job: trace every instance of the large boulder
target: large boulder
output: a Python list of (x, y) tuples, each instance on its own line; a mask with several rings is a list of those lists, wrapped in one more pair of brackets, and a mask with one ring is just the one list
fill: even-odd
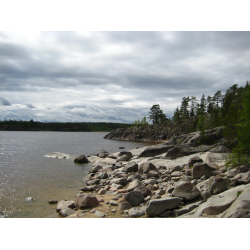
[(142, 192), (137, 191), (134, 191), (127, 193), (124, 195), (124, 199), (132, 205), (130, 206), (139, 206), (144, 200), (144, 196), (140, 193)]
[(98, 157), (102, 158), (106, 158), (109, 154), (107, 151), (103, 150), (99, 152)]
[(92, 194), (87, 193), (89, 194), (83, 193), (85, 194), (78, 194), (76, 200), (74, 204), (76, 208), (80, 209), (92, 207), (96, 206), (100, 203), (99, 202), (96, 196)]
[(174, 209), (175, 208), (182, 202), (182, 198), (174, 197), (170, 197), (172, 198), (166, 198), (151, 200), (149, 201), (146, 209), (146, 213), (148, 217), (154, 217), (163, 214), (165, 211)]
[(214, 165), (211, 166), (206, 163), (197, 162), (199, 163), (195, 163), (192, 170), (192, 176), (194, 179), (198, 179), (202, 177), (204, 175), (205, 175), (207, 179), (208, 178), (211, 176), (211, 172), (216, 170), (219, 168), (215, 168)]
[(250, 185), (248, 184), (249, 185), (245, 185), (244, 190), (241, 192), (240, 190), (237, 194), (238, 197), (234, 203), (225, 211), (221, 217), (224, 218), (250, 218)]
[(141, 174), (147, 174), (152, 170), (156, 170), (155, 164), (154, 166), (153, 164), (149, 162), (145, 162), (145, 163), (140, 164), (138, 168), (138, 173)]
[(169, 145), (159, 144), (161, 145), (157, 145), (155, 146), (149, 147), (142, 151), (139, 155), (139, 157), (151, 157), (165, 153), (170, 149), (174, 147), (173, 145)]
[(203, 199), (206, 200), (211, 196), (219, 193), (223, 192), (229, 188), (230, 182), (228, 179), (224, 179), (220, 177), (216, 176), (212, 176), (208, 179), (196, 185), (199, 190)]
[(84, 164), (85, 163), (89, 163), (89, 161), (85, 155), (81, 155), (76, 158), (74, 160), (75, 163), (80, 163)]
[(250, 183), (250, 171), (249, 171), (245, 173), (240, 173), (234, 176), (234, 178), (232, 178), (232, 182), (233, 181), (237, 184), (246, 184)]
[(194, 199), (200, 196), (200, 192), (196, 186), (190, 182), (186, 182), (182, 183), (175, 188), (172, 194), (174, 197), (178, 197), (183, 198), (184, 201), (189, 201)]

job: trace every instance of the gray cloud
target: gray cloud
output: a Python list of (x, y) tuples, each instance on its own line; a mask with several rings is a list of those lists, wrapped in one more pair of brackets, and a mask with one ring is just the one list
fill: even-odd
[(15, 110), (24, 117), (45, 121), (113, 121), (130, 122), (148, 115), (148, 112), (152, 105), (159, 104), (168, 117), (172, 115), (175, 108), (180, 105), (182, 97), (192, 95), (200, 99), (203, 94), (212, 95), (219, 90), (224, 91), (235, 83), (242, 86), (249, 80), (250, 56), (250, 32), (82, 32), (42, 32), (34, 38), (22, 37), (14, 33), (0, 32), (0, 92), (13, 104), (2, 98), (0, 103), (5, 103), (5, 109), (0, 110), (0, 119), (17, 116)]
[(1, 97), (0, 98), (0, 105), (5, 106), (11, 106), (10, 102), (5, 99)]

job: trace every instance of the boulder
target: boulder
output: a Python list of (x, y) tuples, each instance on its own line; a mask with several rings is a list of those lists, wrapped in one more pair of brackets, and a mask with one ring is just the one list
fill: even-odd
[(75, 163), (80, 163), (84, 164), (85, 163), (89, 163), (89, 161), (85, 155), (81, 155), (76, 158), (74, 160)]
[(176, 146), (168, 151), (166, 154), (166, 157), (176, 158), (189, 155), (190, 153), (190, 147), (191, 146), (183, 144), (185, 145)]
[(140, 164), (138, 168), (138, 173), (141, 174), (147, 174), (152, 170), (156, 170), (155, 164), (154, 166), (153, 164), (149, 162), (145, 162), (145, 163)]
[(107, 216), (107, 215), (97, 210), (95, 213), (95, 215), (102, 218)]
[(228, 151), (227, 147), (221, 145), (221, 146), (216, 147), (209, 150), (209, 152), (216, 153), (226, 153)]
[(118, 202), (113, 200), (110, 200), (109, 203), (111, 206), (118, 206)]
[(190, 158), (188, 163), (189, 167), (193, 166), (195, 163), (199, 162), (203, 163), (203, 161), (200, 157), (196, 156), (191, 158)]
[(95, 173), (99, 171), (99, 170), (104, 168), (103, 167), (102, 165), (96, 165), (94, 166), (93, 166), (91, 170), (88, 172), (93, 173)]
[(96, 196), (92, 194), (86, 193), (82, 194), (77, 195), (77, 196), (76, 200), (74, 204), (76, 208), (80, 209), (92, 207), (96, 206), (100, 203), (99, 202)]
[(72, 209), (68, 207), (65, 208), (61, 209), (59, 212), (60, 215), (64, 217), (66, 217), (76, 212)]
[(132, 207), (129, 202), (121, 202), (123, 203), (119, 203), (118, 207), (119, 211), (120, 209), (121, 211), (130, 209)]
[(127, 181), (130, 182), (136, 179), (141, 180), (142, 180), (142, 178), (140, 174), (134, 173), (136, 174), (131, 175), (127, 177)]
[(152, 170), (147, 174), (147, 178), (149, 178), (153, 177), (157, 179), (159, 178), (159, 175), (157, 171), (153, 170)]
[(250, 171), (245, 173), (240, 173), (234, 176), (234, 178), (232, 178), (232, 181), (236, 183), (237, 184), (246, 184), (250, 183)]
[(176, 217), (182, 215), (191, 211), (195, 208), (199, 206), (202, 202), (203, 201), (197, 201), (197, 202), (190, 204), (187, 205), (179, 209), (177, 209), (173, 210), (173, 216)]
[(137, 191), (141, 192), (144, 197), (146, 197), (151, 194), (151, 190), (150, 190), (144, 186), (143, 185), (138, 187), (133, 191)]
[(81, 189), (81, 191), (95, 191), (97, 187), (98, 186), (93, 185), (91, 186), (86, 186)]
[(192, 176), (194, 179), (198, 179), (205, 175), (207, 179), (208, 178), (211, 176), (211, 172), (217, 170), (218, 168), (213, 167), (215, 166), (211, 166), (206, 163), (202, 163), (198, 162), (199, 163), (195, 163), (192, 170)]
[(132, 191), (137, 188), (141, 186), (143, 186), (143, 184), (140, 180), (136, 179), (134, 180), (130, 183), (126, 189), (129, 191)]
[(196, 185), (199, 190), (203, 199), (206, 200), (211, 196), (219, 193), (223, 192), (229, 188), (230, 182), (228, 179), (224, 179), (217, 176), (212, 176), (208, 179)]
[(101, 195), (106, 194), (107, 190), (103, 188), (102, 188), (98, 191), (98, 195)]
[(112, 184), (113, 183), (123, 185), (123, 186), (127, 184), (127, 178), (115, 178), (111, 180), (110, 183)]
[(57, 209), (56, 207), (57, 212), (58, 212), (63, 209), (69, 207), (67, 208), (72, 208), (73, 210), (74, 206), (75, 208), (74, 201), (70, 200), (70, 201), (61, 200), (57, 205)]
[(129, 161), (133, 156), (131, 152), (127, 151), (129, 152), (122, 152), (119, 154), (123, 153), (122, 154), (117, 160), (117, 162), (125, 161)]
[(181, 171), (183, 169), (178, 165), (177, 165), (172, 168), (171, 169), (169, 173), (171, 174), (172, 173), (177, 171)]
[(146, 213), (148, 217), (154, 217), (163, 214), (165, 211), (174, 209), (175, 208), (182, 202), (182, 199), (177, 197), (172, 198), (172, 197), (170, 198), (165, 198), (153, 200), (148, 201), (148, 204), (146, 209)]
[(183, 198), (184, 201), (189, 201), (194, 199), (200, 196), (200, 192), (196, 186), (190, 182), (184, 182), (177, 186), (172, 193), (172, 194), (174, 197), (178, 197)]
[(102, 158), (106, 158), (109, 154), (107, 151), (103, 150), (99, 152), (98, 157)]
[(129, 217), (133, 218), (137, 218), (143, 216), (145, 213), (145, 211), (141, 210), (142, 209), (135, 207), (131, 207), (133, 208), (129, 209), (128, 213)]
[(170, 149), (174, 147), (173, 145), (169, 145), (159, 144), (161, 145), (157, 145), (155, 146), (149, 147), (142, 151), (139, 155), (139, 157), (151, 157), (165, 153)]
[(230, 189), (225, 191), (222, 193), (215, 195), (214, 195), (207, 199), (207, 201), (203, 203), (192, 211), (188, 213), (181, 216), (181, 217), (196, 218), (202, 217), (204, 216), (217, 215), (224, 212), (227, 208), (228, 209), (231, 205), (238, 197), (239, 192), (243, 191), (245, 187), (245, 185), (241, 185)]
[(221, 217), (224, 218), (249, 218), (250, 216), (250, 184), (244, 186), (244, 190), (237, 193), (238, 198), (232, 204), (223, 214)]
[(135, 172), (138, 170), (138, 164), (135, 162), (129, 162), (128, 164), (123, 167), (122, 171), (126, 173)]
[(124, 199), (132, 205), (130, 206), (138, 206), (144, 201), (144, 197), (141, 192), (137, 191), (133, 191), (128, 193), (127, 192), (124, 196)]

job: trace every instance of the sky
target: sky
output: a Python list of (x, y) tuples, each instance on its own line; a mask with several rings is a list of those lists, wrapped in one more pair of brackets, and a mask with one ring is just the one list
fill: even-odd
[(213, 96), (219, 89), (222, 93), (235, 84), (243, 87), (250, 78), (249, 72), (250, 66), (250, 32), (214, 32), (186, 31), (182, 32), (148, 31), (109, 31), (68, 32), (64, 31), (52, 32), (14, 32), (2, 31), (0, 35), (0, 119), (31, 120), (46, 122), (114, 122), (131, 123), (148, 115), (150, 109), (154, 104), (158, 104), (169, 119), (178, 105), (179, 108), (183, 97), (196, 96), (199, 101), (203, 94)]

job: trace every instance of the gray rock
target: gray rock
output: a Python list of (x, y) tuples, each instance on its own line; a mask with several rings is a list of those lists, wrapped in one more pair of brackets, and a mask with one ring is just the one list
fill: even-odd
[(221, 146), (216, 147), (209, 150), (209, 152), (216, 153), (226, 153), (228, 149), (227, 148), (227, 147), (221, 145)]
[(123, 186), (127, 184), (127, 178), (115, 178), (113, 179), (112, 179), (110, 183), (113, 184), (111, 183), (119, 184)]
[(152, 170), (157, 170), (155, 166), (154, 164), (153, 166), (153, 164), (149, 162), (145, 162), (145, 163), (140, 164), (138, 168), (138, 173), (141, 174), (147, 174)]
[(148, 179), (147, 179), (143, 181), (144, 185), (149, 185), (149, 184), (153, 185), (157, 183), (157, 180), (155, 179), (150, 179), (152, 178)]
[(120, 211), (127, 210), (131, 208), (132, 207), (129, 202), (121, 202), (123, 203), (119, 203), (118, 208)]
[(155, 146), (154, 146), (146, 148), (146, 149), (142, 151), (139, 155), (139, 157), (151, 157), (165, 153), (170, 149), (174, 147), (173, 145), (168, 145), (160, 144)]
[(165, 218), (163, 217), (168, 217), (173, 214), (173, 211), (170, 210), (165, 212), (164, 213), (159, 215), (159, 217)]
[(124, 195), (124, 199), (132, 205), (130, 206), (139, 206), (144, 200), (144, 196), (140, 193), (142, 192), (137, 191), (134, 191), (127, 193)]
[(196, 156), (191, 158), (190, 158), (188, 163), (190, 168), (192, 166), (196, 163), (199, 162), (203, 163), (203, 161), (200, 157)]
[(106, 194), (107, 190), (103, 188), (102, 188), (98, 191), (98, 195), (101, 195)]
[(136, 179), (134, 180), (130, 183), (126, 189), (129, 191), (132, 191), (137, 188), (141, 186), (143, 186), (143, 184), (140, 180)]
[(113, 200), (110, 200), (109, 203), (111, 206), (118, 206), (118, 202)]
[(136, 173), (127, 177), (127, 181), (130, 182), (136, 179), (141, 180), (142, 180), (141, 175)]
[(103, 150), (99, 152), (101, 153), (98, 154), (98, 157), (102, 158), (106, 158), (109, 154), (107, 151)]
[(171, 174), (172, 173), (177, 171), (181, 171), (183, 169), (178, 165), (175, 166), (171, 169), (169, 173)]
[(181, 172), (180, 171), (176, 171), (171, 173), (171, 177), (180, 177), (181, 176)]
[(121, 152), (122, 156), (120, 156), (117, 160), (117, 162), (125, 161), (129, 161), (132, 157), (133, 156), (132, 153), (128, 151), (129, 152)]
[(64, 217), (66, 217), (76, 212), (72, 209), (68, 207), (65, 208), (61, 209), (59, 212), (60, 215)]
[(244, 190), (241, 192), (242, 191), (238, 191), (237, 195), (238, 197), (232, 204), (223, 214), (221, 217), (224, 218), (249, 218), (250, 216), (250, 184), (244, 186)]
[(81, 189), (81, 191), (95, 191), (97, 187), (94, 185), (90, 185), (92, 186), (86, 186)]
[(122, 171), (128, 173), (132, 172), (136, 172), (138, 169), (138, 164), (135, 162), (129, 162), (128, 164), (123, 167)]
[(85, 155), (81, 155), (76, 158), (74, 160), (75, 163), (80, 163), (84, 164), (85, 163), (89, 163), (89, 161)]
[(179, 145), (181, 146), (176, 146), (168, 151), (166, 154), (166, 158), (167, 157), (175, 158), (185, 156), (190, 154), (190, 146), (188, 145)]
[(95, 215), (102, 218), (107, 216), (107, 215), (99, 211), (97, 211), (96, 210)]
[(157, 171), (153, 170), (152, 170), (147, 174), (147, 178), (149, 178), (153, 177), (157, 179), (159, 178), (159, 175)]
[(199, 206), (201, 203), (202, 205), (202, 201), (198, 201), (198, 202), (193, 203), (185, 206), (179, 209), (177, 209), (173, 210), (173, 216), (176, 217), (182, 215), (191, 211), (195, 208)]
[(139, 209), (141, 208), (137, 208), (133, 207), (134, 208), (131, 208), (128, 212), (129, 217), (134, 218), (140, 217), (144, 215), (145, 213), (145, 211), (141, 210)]
[(185, 182), (177, 186), (174, 190), (172, 194), (174, 197), (178, 197), (183, 198), (184, 201), (189, 201), (194, 199), (200, 196), (200, 192), (196, 186), (190, 182)]
[(96, 165), (94, 166), (93, 166), (91, 170), (88, 172), (93, 173), (95, 173), (99, 171), (99, 170), (104, 168), (103, 167), (102, 165)]
[(165, 198), (153, 200), (148, 201), (148, 204), (146, 209), (146, 213), (148, 217), (154, 217), (164, 213), (165, 211), (174, 209), (175, 208), (182, 202), (182, 199), (177, 197), (173, 198), (172, 197), (170, 198)]
[(70, 201), (61, 200), (58, 204), (56, 209), (57, 211), (58, 212), (63, 209), (68, 207), (69, 208), (73, 209), (74, 207), (75, 209), (74, 201), (70, 200)]
[(192, 170), (192, 176), (194, 179), (198, 179), (202, 177), (204, 175), (205, 175), (207, 179), (208, 178), (211, 176), (211, 172), (216, 170), (219, 168), (214, 168), (213, 164), (212, 166), (211, 166), (206, 163), (201, 163), (197, 162), (199, 163), (195, 163)]
[(150, 190), (144, 186), (139, 186), (141, 187), (138, 187), (134, 190), (137, 191), (141, 192), (144, 197), (146, 197), (151, 194), (151, 190)]
[(76, 208), (80, 209), (92, 207), (99, 205), (99, 202), (96, 196), (92, 194), (86, 193), (82, 194), (77, 195), (77, 196), (76, 200), (74, 204)]
[(250, 183), (250, 171), (245, 173), (240, 173), (235, 176), (232, 180), (233, 181), (237, 184), (246, 184)]

